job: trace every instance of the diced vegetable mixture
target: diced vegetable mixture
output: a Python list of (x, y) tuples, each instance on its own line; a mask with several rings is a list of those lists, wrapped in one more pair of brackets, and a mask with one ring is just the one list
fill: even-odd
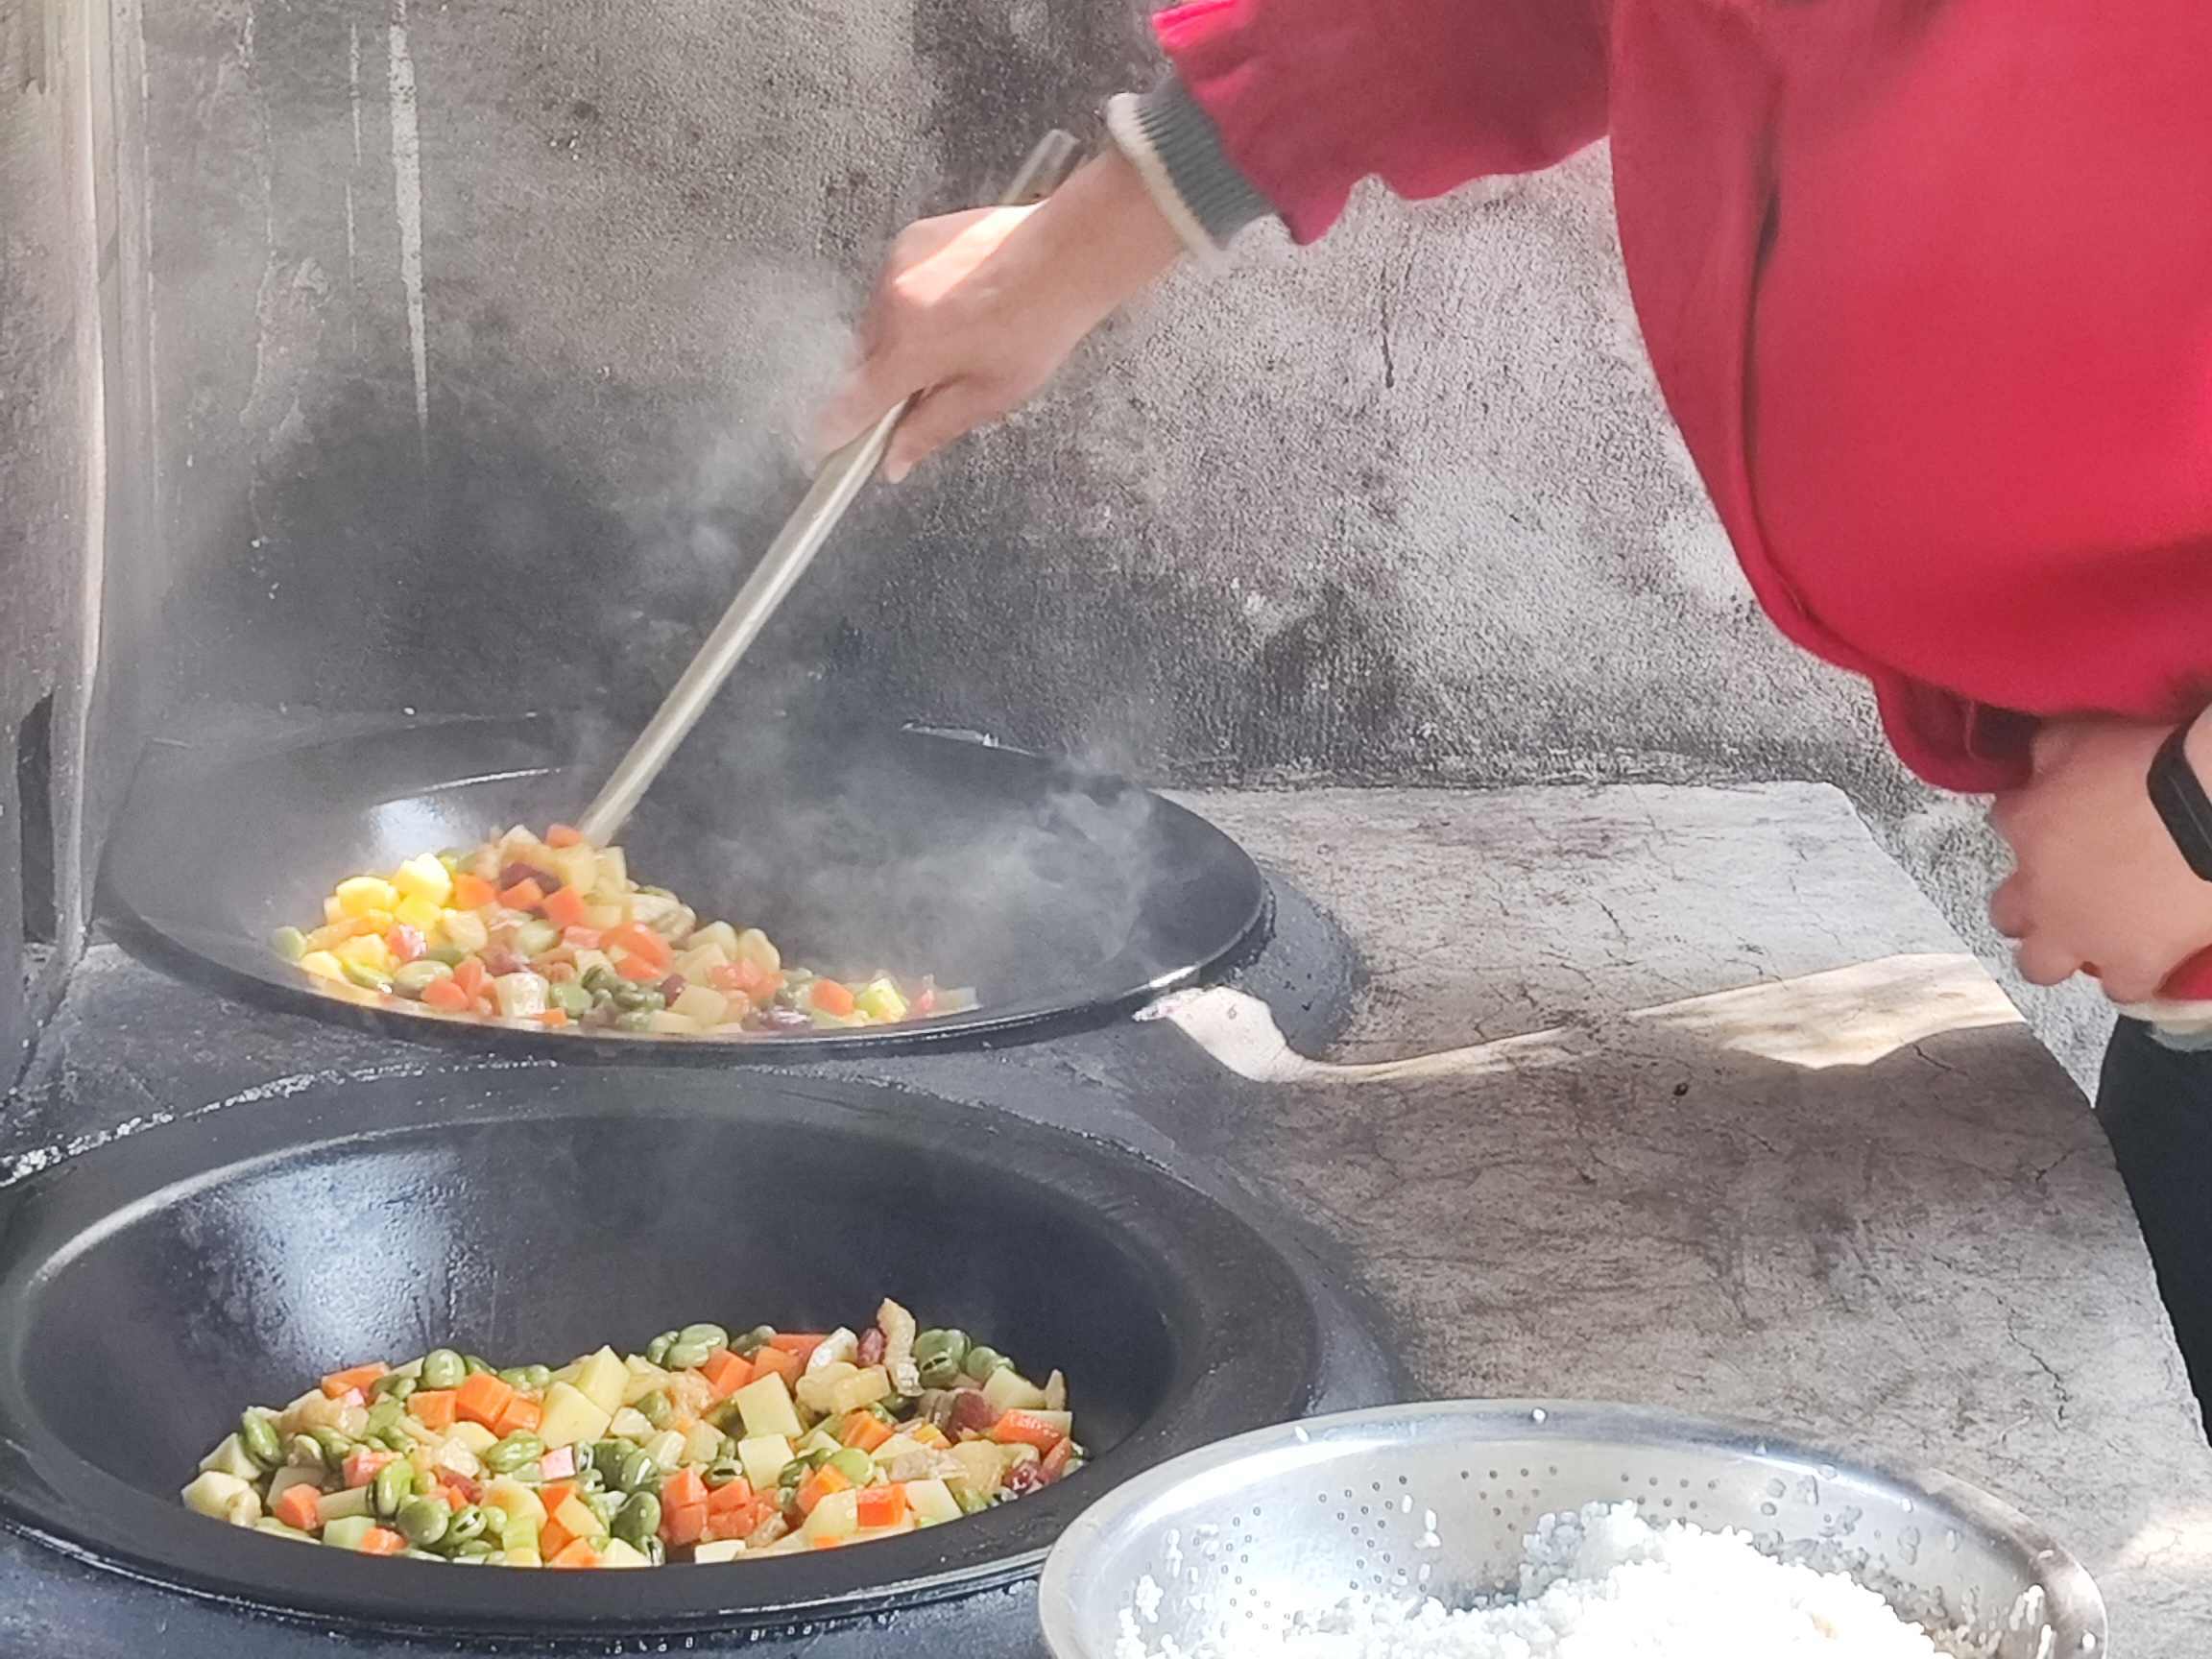
[(554, 824), (542, 839), (521, 826), (472, 849), (419, 854), (385, 874), (349, 876), (324, 900), (324, 923), (310, 931), (282, 926), (272, 941), (278, 953), (341, 995), (411, 1003), (447, 1016), (636, 1033), (727, 1036), (888, 1024), (971, 1010), (975, 995), (878, 974), (852, 983), (790, 965), (762, 930), (707, 922), (666, 889), (639, 885), (630, 878), (622, 848), (595, 848), (571, 827)]
[(296, 1542), (467, 1565), (598, 1569), (759, 1558), (887, 1538), (972, 1514), (1062, 1479), (1083, 1463), (1060, 1373), (1034, 1384), (1002, 1355), (956, 1329), (920, 1329), (905, 1309), (886, 1299), (869, 1329), (805, 1334), (699, 1323), (661, 1334), (637, 1356), (603, 1347), (556, 1370), (535, 1364), (496, 1371), (482, 1359), (444, 1347), (393, 1369), (374, 1361), (333, 1373), (283, 1408), (251, 1407), (180, 1494), (193, 1511)]

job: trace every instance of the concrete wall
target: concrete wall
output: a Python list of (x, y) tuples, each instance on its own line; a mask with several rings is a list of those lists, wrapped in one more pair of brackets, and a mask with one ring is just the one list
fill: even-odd
[[(141, 551), (192, 696), (361, 709), (603, 704), (636, 719), (677, 669), (801, 486), (792, 433), (839, 352), (841, 322), (892, 230), (916, 212), (986, 193), (1044, 126), (1074, 120), (1150, 72), (1142, 5), (1125, 0), (830, 0), (781, 8), (670, 0), (147, 0), (127, 30), (145, 50), (160, 532)], [(1758, 615), (1656, 398), (1622, 287), (1601, 152), (1552, 174), (1415, 210), (1369, 197), (1323, 250), (1302, 257), (1257, 234), (1234, 276), (1187, 275), (1120, 322), (1036, 408), (861, 509), (731, 694), (731, 713), (818, 697), (1099, 756), (1173, 779), (1517, 781), (1567, 778), (1828, 778), (1846, 783), (1955, 915), (1974, 913), (1991, 856), (1970, 815), (1912, 789), (1883, 756), (1857, 688), (1791, 652)]]

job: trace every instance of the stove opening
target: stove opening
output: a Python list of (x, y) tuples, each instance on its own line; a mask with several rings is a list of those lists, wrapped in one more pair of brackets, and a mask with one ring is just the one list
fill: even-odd
[(26, 974), (36, 973), (46, 950), (57, 944), (56, 868), (52, 793), (52, 732), (53, 693), (48, 691), (20, 722), (15, 734), (15, 789), (19, 825), (20, 920)]

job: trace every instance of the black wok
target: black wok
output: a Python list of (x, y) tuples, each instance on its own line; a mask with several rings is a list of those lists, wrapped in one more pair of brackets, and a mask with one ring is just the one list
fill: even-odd
[(402, 1034), (586, 1056), (707, 1061), (998, 1044), (1108, 1022), (1163, 990), (1227, 965), (1263, 941), (1269, 903), (1262, 877), (1236, 844), (1195, 815), (1128, 782), (976, 740), (921, 732), (857, 733), (753, 726), (739, 739), (694, 735), (621, 836), (636, 877), (673, 889), (705, 916), (765, 928), (789, 956), (834, 974), (934, 974), (940, 986), (976, 988), (975, 1011), (895, 1026), (729, 1038), (556, 1032), (447, 1019), (314, 980), (276, 956), (266, 942), (279, 925), (312, 926), (337, 878), (526, 822), (537, 829), (579, 813), (606, 768), (573, 727), (551, 719), (445, 721), (230, 756), (180, 751), (142, 772), (104, 861), (103, 910), (123, 939), (171, 968), (240, 994)]

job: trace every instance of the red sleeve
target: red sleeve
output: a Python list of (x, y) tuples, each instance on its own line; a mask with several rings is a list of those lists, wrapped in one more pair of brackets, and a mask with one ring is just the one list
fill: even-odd
[(1436, 197), (1480, 176), (1530, 171), (1551, 165), (1601, 136), (1606, 129), (1608, 0), (1193, 0), (1159, 14), (1154, 26), (1184, 84), (1217, 126), (1227, 156), (1276, 208), (1299, 243), (1317, 240), (1339, 215), (1354, 185), (1372, 175), (1407, 199)]

